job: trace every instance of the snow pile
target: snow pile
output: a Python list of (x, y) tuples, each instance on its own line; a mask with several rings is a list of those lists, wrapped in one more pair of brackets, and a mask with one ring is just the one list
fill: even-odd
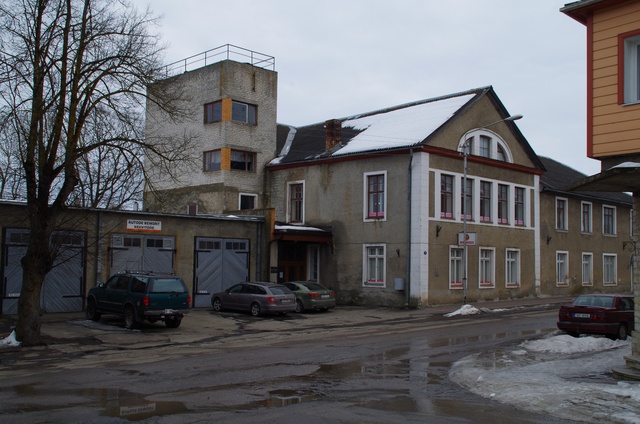
[(558, 335), (554, 333), (546, 338), (523, 342), (514, 349), (510, 348), (469, 356), (455, 363), (450, 372), (450, 379), (474, 393), (527, 410), (546, 413), (565, 419), (591, 423), (607, 422), (640, 424), (640, 383), (619, 381), (612, 378), (611, 367), (624, 365), (624, 356), (631, 354), (630, 341), (612, 341), (603, 337), (584, 337), (576, 338), (566, 335)]
[(446, 317), (451, 317), (461, 315), (470, 315), (479, 314), (481, 311), (473, 306), (468, 304), (465, 304), (459, 309), (453, 312), (443, 315)]
[(18, 346), (22, 343), (16, 340), (15, 331), (13, 331), (10, 335), (5, 338), (0, 340), (0, 349), (1, 347), (10, 346)]

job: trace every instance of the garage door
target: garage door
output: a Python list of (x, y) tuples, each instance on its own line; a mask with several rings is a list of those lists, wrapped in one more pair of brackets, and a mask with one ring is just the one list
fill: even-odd
[(249, 273), (249, 239), (229, 239), (196, 237), (195, 255), (194, 307), (211, 307), (210, 297), (213, 293), (224, 290), (229, 287), (240, 282), (248, 281)]

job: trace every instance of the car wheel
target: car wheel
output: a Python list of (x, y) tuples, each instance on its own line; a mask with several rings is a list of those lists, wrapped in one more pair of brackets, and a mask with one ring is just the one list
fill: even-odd
[(259, 304), (258, 303), (254, 303), (252, 304), (251, 305), (250, 312), (252, 316), (257, 317), (261, 315), (261, 309)]
[(304, 311), (304, 307), (301, 301), (300, 300), (296, 300), (295, 311), (297, 313), (301, 313)]
[(222, 311), (222, 303), (220, 298), (216, 298), (212, 300), (212, 307), (214, 311), (218, 312)]
[(166, 327), (171, 328), (177, 328), (180, 326), (181, 322), (182, 319), (180, 318), (173, 317), (171, 318), (167, 318), (165, 321), (165, 323)]
[(134, 307), (129, 305), (125, 307), (124, 314), (124, 324), (125, 328), (129, 329), (133, 329), (137, 327), (137, 322), (136, 315)]
[(86, 307), (86, 318), (93, 321), (99, 321), (101, 317), (101, 313), (97, 311), (97, 306), (94, 300), (89, 300)]
[(618, 328), (617, 337), (620, 340), (626, 340), (628, 336), (628, 332), (626, 324), (622, 323)]

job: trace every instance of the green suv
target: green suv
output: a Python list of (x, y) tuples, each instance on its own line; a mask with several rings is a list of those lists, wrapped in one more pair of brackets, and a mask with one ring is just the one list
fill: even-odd
[(102, 314), (116, 314), (124, 317), (124, 326), (129, 329), (137, 327), (144, 320), (152, 323), (163, 320), (168, 328), (175, 328), (179, 326), (184, 315), (188, 313), (191, 300), (188, 290), (184, 282), (180, 277), (173, 275), (164, 275), (140, 272), (125, 272), (113, 276), (105, 283), (100, 283), (95, 287), (90, 289), (87, 297), (86, 318), (95, 321), (100, 320)]

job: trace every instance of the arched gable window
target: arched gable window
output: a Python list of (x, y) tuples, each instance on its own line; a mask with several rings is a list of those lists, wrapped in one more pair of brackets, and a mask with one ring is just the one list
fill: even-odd
[[(513, 157), (507, 144), (494, 132), (484, 129), (476, 129), (465, 134), (468, 148), (468, 154), (478, 156), (484, 157), (500, 161), (511, 163), (513, 162)], [(458, 148), (458, 151), (463, 152), (465, 140), (460, 140)]]

